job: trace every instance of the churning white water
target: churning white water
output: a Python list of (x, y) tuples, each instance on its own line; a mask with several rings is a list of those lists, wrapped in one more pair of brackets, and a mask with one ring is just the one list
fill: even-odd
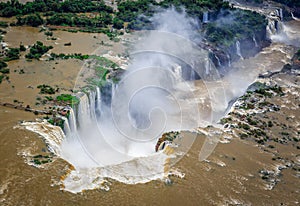
[[(186, 18), (184, 14), (179, 14), (172, 9), (159, 14), (152, 19), (159, 18), (158, 30), (150, 32), (143, 37), (141, 41), (136, 43), (136, 47), (131, 55), (132, 59), (124, 76), (117, 86), (113, 85), (103, 88), (97, 87), (88, 94), (80, 93), (76, 94), (81, 100), (76, 110), (77, 116), (75, 120), (72, 109), (69, 123), (73, 125), (61, 145), (60, 152), (61, 157), (70, 163), (76, 168), (64, 180), (65, 189), (75, 192), (101, 185), (105, 178), (112, 178), (122, 182), (130, 184), (143, 183), (155, 179), (166, 178), (168, 174), (165, 168), (167, 159), (173, 156), (164, 152), (155, 152), (155, 145), (163, 133), (171, 131), (190, 130), (200, 125), (205, 126), (211, 123), (212, 118), (202, 118), (198, 110), (199, 104), (193, 92), (195, 88), (192, 82), (184, 81), (183, 76), (184, 70), (180, 64), (189, 65), (196, 65), (196, 68), (185, 69), (186, 75), (194, 78), (195, 73), (205, 75), (205, 66), (208, 53), (198, 48), (190, 39), (200, 38), (193, 31), (192, 24), (194, 20)], [(210, 66), (209, 76), (219, 77), (213, 65)], [(178, 21), (178, 25), (173, 25), (174, 18)], [(112, 98), (101, 97), (104, 93)]]
[[(132, 60), (125, 74), (116, 88), (113, 84), (107, 93), (113, 96), (107, 99), (102, 96), (103, 90), (97, 87), (91, 90), (88, 95), (84, 93), (77, 93), (80, 102), (75, 112), (71, 109), (67, 127), (66, 137), (55, 130), (49, 131), (52, 127), (46, 123), (26, 124), (26, 128), (56, 141), (48, 141), (49, 145), (53, 145), (53, 152), (67, 161), (75, 167), (63, 180), (64, 189), (73, 192), (97, 188), (108, 189), (105, 178), (110, 178), (129, 184), (144, 183), (156, 179), (167, 178), (167, 160), (177, 154), (162, 152), (155, 152), (155, 145), (158, 139), (164, 132), (173, 131), (190, 130), (216, 122), (225, 112), (229, 101), (243, 94), (248, 86), (254, 81), (258, 74), (273, 68), (279, 69), (283, 64), (288, 62), (291, 56), (293, 48), (282, 41), (272, 44), (255, 57), (237, 62), (232, 64), (236, 69), (224, 77), (221, 82), (220, 76), (214, 66), (208, 59), (208, 52), (199, 49), (190, 39), (197, 40), (201, 39), (191, 26), (195, 24), (194, 20), (186, 18), (183, 14), (178, 14), (172, 9), (154, 16), (153, 20), (157, 19), (158, 24), (157, 31), (148, 32), (136, 46), (132, 55)], [(199, 87), (190, 81), (185, 81), (183, 77), (184, 72), (192, 80), (197, 73), (204, 82), (205, 87)], [(209, 101), (208, 112), (205, 116), (200, 112), (204, 102), (203, 98)], [(286, 31), (287, 41), (300, 41), (296, 37)], [(237, 54), (241, 56), (239, 42), (236, 43)], [(177, 65), (179, 64), (188, 65), (193, 69), (187, 69)], [(274, 62), (274, 55), (279, 58)], [(57, 139), (57, 134), (62, 135)], [(211, 151), (205, 151), (207, 155)], [(244, 75), (246, 71), (248, 75)]]

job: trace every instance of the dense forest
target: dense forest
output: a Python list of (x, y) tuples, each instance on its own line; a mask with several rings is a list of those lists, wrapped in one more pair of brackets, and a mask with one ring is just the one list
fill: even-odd
[[(209, 13), (209, 21), (203, 26), (206, 39), (211, 43), (218, 46), (227, 47), (234, 43), (238, 39), (246, 38), (251, 36), (260, 30), (265, 28), (267, 22), (265, 18), (254, 12), (243, 11), (230, 8), (229, 3), (221, 0), (165, 0), (158, 3), (154, 0), (139, 0), (135, 1), (129, 0), (118, 3), (116, 12), (112, 7), (108, 6), (102, 1), (95, 1), (87, 0), (83, 1), (77, 0), (67, 0), (63, 1), (57, 0), (37, 0), (23, 4), (16, 0), (12, 0), (5, 3), (0, 2), (0, 16), (5, 17), (9, 17), (16, 16), (17, 22), (10, 24), (15, 26), (26, 25), (36, 27), (41, 25), (79, 27), (81, 31), (96, 32), (103, 32), (113, 37), (111, 30), (111, 26), (116, 29), (122, 29), (126, 26), (127, 30), (153, 29), (152, 22), (148, 19), (156, 12), (164, 8), (173, 7), (179, 11), (184, 8), (187, 14), (192, 17), (198, 19), (201, 23), (204, 11)], [(229, 25), (218, 19), (226, 18), (230, 15), (233, 20)]]

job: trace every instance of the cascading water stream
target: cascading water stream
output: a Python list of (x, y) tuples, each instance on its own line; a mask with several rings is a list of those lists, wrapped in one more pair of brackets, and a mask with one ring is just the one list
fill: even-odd
[(283, 21), (283, 9), (281, 8), (280, 7), (279, 12), (280, 20)]
[(231, 58), (229, 54), (225, 55), (227, 56), (228, 62), (228, 67), (231, 67)]
[[(275, 69), (282, 67), (283, 61), (288, 61), (291, 51), (290, 46), (283, 55), (286, 47), (279, 44), (270, 46), (251, 59), (242, 59), (239, 43), (236, 43), (237, 55), (241, 57), (240, 61), (231, 63), (229, 54), (227, 57), (229, 65), (240, 69), (228, 74), (222, 80), (227, 84), (218, 84), (218, 81), (208, 81), (205, 86), (211, 89), (204, 93), (205, 88), (198, 88), (192, 84), (186, 84), (182, 79), (182, 67), (175, 68), (169, 65), (175, 65), (169, 58), (164, 56), (159, 52), (153, 55), (148, 54), (139, 56), (132, 62), (118, 87), (111, 86), (113, 97), (110, 104), (101, 96), (103, 91), (98, 88), (89, 92), (88, 95), (82, 94), (78, 95), (80, 102), (75, 112), (71, 108), (68, 123), (70, 130), (66, 128), (67, 138), (54, 141), (55, 152), (76, 168), (62, 181), (66, 190), (73, 192), (80, 192), (86, 189), (93, 189), (99, 187), (106, 177), (130, 184), (143, 183), (156, 179), (162, 179), (166, 177), (165, 166), (169, 156), (162, 152), (154, 152), (154, 148), (158, 138), (163, 132), (188, 130), (201, 126), (205, 127), (212, 122), (203, 122), (197, 115), (195, 110), (199, 107), (199, 100), (207, 96), (213, 106), (207, 109), (215, 114), (219, 114), (215, 121), (225, 112), (229, 101), (243, 94), (248, 86), (252, 83), (260, 72), (265, 72), (268, 68)], [(202, 77), (214, 75), (215, 70), (208, 57), (208, 53), (198, 52), (192, 47), (188, 47), (187, 43), (181, 44), (176, 41), (177, 36), (170, 40), (170, 32), (165, 36), (161, 34), (150, 33), (148, 41), (144, 42), (149, 50), (167, 52), (173, 56), (181, 57), (183, 61), (188, 62), (195, 70), (191, 71), (191, 80), (196, 73)], [(170, 18), (163, 18), (159, 15), (159, 19), (171, 19), (171, 23), (167, 22), (174, 30), (173, 18), (179, 15), (171, 12)], [(179, 16), (178, 21), (185, 19), (185, 16)], [(194, 31), (191, 29), (180, 29), (180, 31)], [(198, 96), (193, 95), (195, 90), (199, 92)], [(138, 123), (133, 124), (129, 116)], [(160, 27), (166, 31), (166, 24)], [(193, 63), (200, 58), (201, 62)], [(266, 59), (270, 53), (272, 58)], [(276, 62), (274, 56), (281, 61)], [(184, 26), (190, 25), (184, 21)], [(164, 48), (154, 47), (164, 45)], [(191, 51), (186, 54), (182, 51)], [(226, 98), (221, 97), (226, 93)], [(36, 127), (32, 131), (37, 131)]]
[(259, 47), (258, 46), (256, 39), (254, 34), (252, 38), (255, 45), (255, 47)]
[(69, 122), (68, 118), (64, 117), (60, 117), (63, 119), (64, 123), (64, 132), (66, 136), (69, 136), (71, 133), (72, 132), (70, 126), (69, 127)]
[(294, 20), (299, 21), (300, 21), (300, 18), (295, 17), (292, 11), (291, 14), (291, 15)]
[(217, 61), (219, 67), (221, 67), (222, 66), (219, 58), (216, 54), (214, 55)]
[(101, 107), (102, 109), (101, 98), (101, 92), (99, 87), (96, 87), (96, 105), (95, 103), (96, 108), (96, 112), (97, 116), (100, 116), (102, 114), (102, 110)]
[(203, 23), (208, 23), (209, 22), (208, 19), (208, 13), (206, 10), (203, 14)]
[(70, 128), (70, 131), (75, 131), (76, 133), (77, 129), (77, 126), (76, 119), (73, 108), (70, 108), (69, 113), (68, 124)]
[(244, 59), (241, 53), (240, 44), (240, 43), (237, 39), (236, 44), (236, 54), (242, 59)]
[(179, 82), (182, 81), (182, 67), (179, 65), (175, 64), (173, 67), (173, 73), (175, 77), (175, 82)]
[(209, 75), (211, 70), (211, 64), (209, 59), (207, 59), (205, 66), (205, 71), (206, 75)]

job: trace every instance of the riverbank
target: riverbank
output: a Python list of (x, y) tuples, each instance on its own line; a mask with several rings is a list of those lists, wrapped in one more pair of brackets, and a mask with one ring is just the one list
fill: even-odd
[[(231, 64), (233, 73), (223, 77), (221, 84), (213, 82), (211, 87), (198, 80), (194, 82), (196, 98), (185, 97), (186, 102), (194, 100), (201, 102), (201, 115), (209, 118), (213, 109), (210, 93), (206, 90), (217, 91), (219, 85), (223, 86), (227, 100), (241, 96), (226, 118), (220, 121), (224, 123), (224, 129), (215, 129), (211, 127), (197, 129), (193, 132), (181, 132), (179, 144), (174, 146), (174, 151), (162, 151), (166, 153), (175, 154), (175, 158), (158, 159), (159, 155), (148, 158), (123, 162), (121, 166), (83, 169), (82, 175), (71, 165), (62, 158), (69, 159), (59, 153), (60, 143), (64, 140), (71, 142), (72, 139), (65, 139), (59, 127), (54, 127), (48, 124), (37, 124), (38, 135), (23, 128), (34, 121), (37, 116), (30, 113), (0, 106), (0, 143), (1, 165), (6, 165), (0, 171), (0, 203), (7, 205), (27, 204), (25, 205), (62, 204), (93, 205), (97, 204), (152, 205), (206, 205), (287, 204), (291, 205), (299, 204), (299, 140), (298, 136), (299, 116), (299, 75), (278, 72), (284, 64), (290, 63), (296, 47), (281, 40), (274, 42), (253, 57), (242, 59)], [(28, 105), (32, 105), (38, 109), (49, 109), (48, 103), (42, 103), (48, 94), (38, 94), (42, 91), (37, 87), (43, 84), (51, 86), (55, 92), (54, 97), (65, 93), (70, 94), (74, 91), (74, 85), (81, 86), (85, 84), (81, 77), (90, 71), (88, 66), (82, 67), (83, 61), (76, 59), (46, 61), (47, 55), (38, 60), (27, 61), (22, 53), (20, 60), (9, 61), (10, 78), (0, 84), (1, 99), (13, 104)], [(13, 47), (19, 47), (19, 35), (23, 38), (22, 43), (27, 46), (39, 41), (52, 46), (54, 53), (76, 53), (89, 54), (94, 53), (106, 56), (121, 66), (123, 60), (116, 55), (125, 53), (125, 46), (110, 40), (103, 34), (72, 33), (64, 31), (53, 31), (54, 40), (30, 27), (13, 27), (9, 28), (5, 40)], [(159, 164), (156, 168), (161, 168), (158, 180), (151, 181), (153, 176), (142, 177), (147, 183), (134, 184), (138, 177), (128, 178), (124, 173), (137, 170), (137, 165), (146, 165), (149, 160)], [(209, 132), (220, 134), (220, 139), (210, 156), (199, 162), (199, 154), (205, 141), (209, 141)], [(259, 88), (249, 93), (244, 94), (247, 88), (259, 75), (268, 71), (273, 74), (259, 80), (272, 85), (268, 88)], [(78, 144), (70, 144), (70, 148), (75, 148), (76, 155), (72, 160), (82, 160), (80, 145), (86, 142)], [(90, 111), (88, 99), (81, 93), (84, 116)], [(91, 146), (99, 155), (99, 136), (97, 132), (96, 140), (85, 146)], [(45, 141), (43, 134), (48, 135), (55, 134), (55, 144)], [(112, 157), (106, 147), (100, 150), (107, 161)], [(87, 127), (87, 134), (83, 140), (91, 137), (91, 128)], [(81, 118), (81, 124), (90, 123), (88, 118)], [(186, 146), (191, 146), (184, 154), (179, 152)], [(55, 153), (49, 147), (56, 144), (58, 149)], [(145, 167), (141, 174), (151, 167)], [(296, 38), (299, 30), (295, 28)], [(97, 96), (90, 99), (98, 101)], [(103, 126), (108, 121), (103, 121)], [(85, 151), (90, 148), (84, 147)]]

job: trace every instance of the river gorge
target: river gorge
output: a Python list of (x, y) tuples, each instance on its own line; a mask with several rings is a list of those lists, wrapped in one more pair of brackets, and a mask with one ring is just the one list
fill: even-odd
[[(53, 31), (55, 38), (53, 52), (88, 53), (94, 56), (83, 62), (75, 59), (48, 61), (44, 59), (37, 61), (27, 61), (23, 58), (10, 63), (10, 79), (0, 84), (1, 102), (21, 102), (25, 105), (34, 105), (39, 110), (49, 110), (50, 105), (36, 104), (38, 89), (30, 85), (38, 85), (42, 78), (44, 84), (56, 85), (56, 89), (72, 94), (79, 101), (70, 105), (57, 106), (54, 118), (62, 120), (63, 126), (53, 126), (44, 116), (9, 108), (6, 103), (0, 106), (1, 174), (0, 203), (6, 205), (100, 205), (104, 204), (141, 205), (257, 205), (275, 204), (299, 205), (299, 114), (299, 60), (296, 54), (300, 44), (300, 22), (296, 17), (286, 22), (278, 5), (264, 8), (231, 2), (233, 7), (254, 11), (265, 15), (268, 22), (265, 29), (248, 38), (237, 40), (227, 47), (215, 46), (194, 30), (196, 21), (173, 8), (161, 11), (151, 17), (156, 26), (154, 30), (145, 30), (124, 34), (119, 42), (110, 41), (106, 35), (80, 32), (74, 33), (58, 30)], [(21, 40), (26, 46), (38, 40), (45, 41), (43, 34), (33, 27), (9, 27), (4, 41), (11, 46), (17, 46)], [(211, 13), (203, 13), (203, 28), (210, 20)], [(65, 42), (72, 42), (71, 46), (65, 46)], [(20, 74), (21, 69), (25, 70), (25, 74)]]

